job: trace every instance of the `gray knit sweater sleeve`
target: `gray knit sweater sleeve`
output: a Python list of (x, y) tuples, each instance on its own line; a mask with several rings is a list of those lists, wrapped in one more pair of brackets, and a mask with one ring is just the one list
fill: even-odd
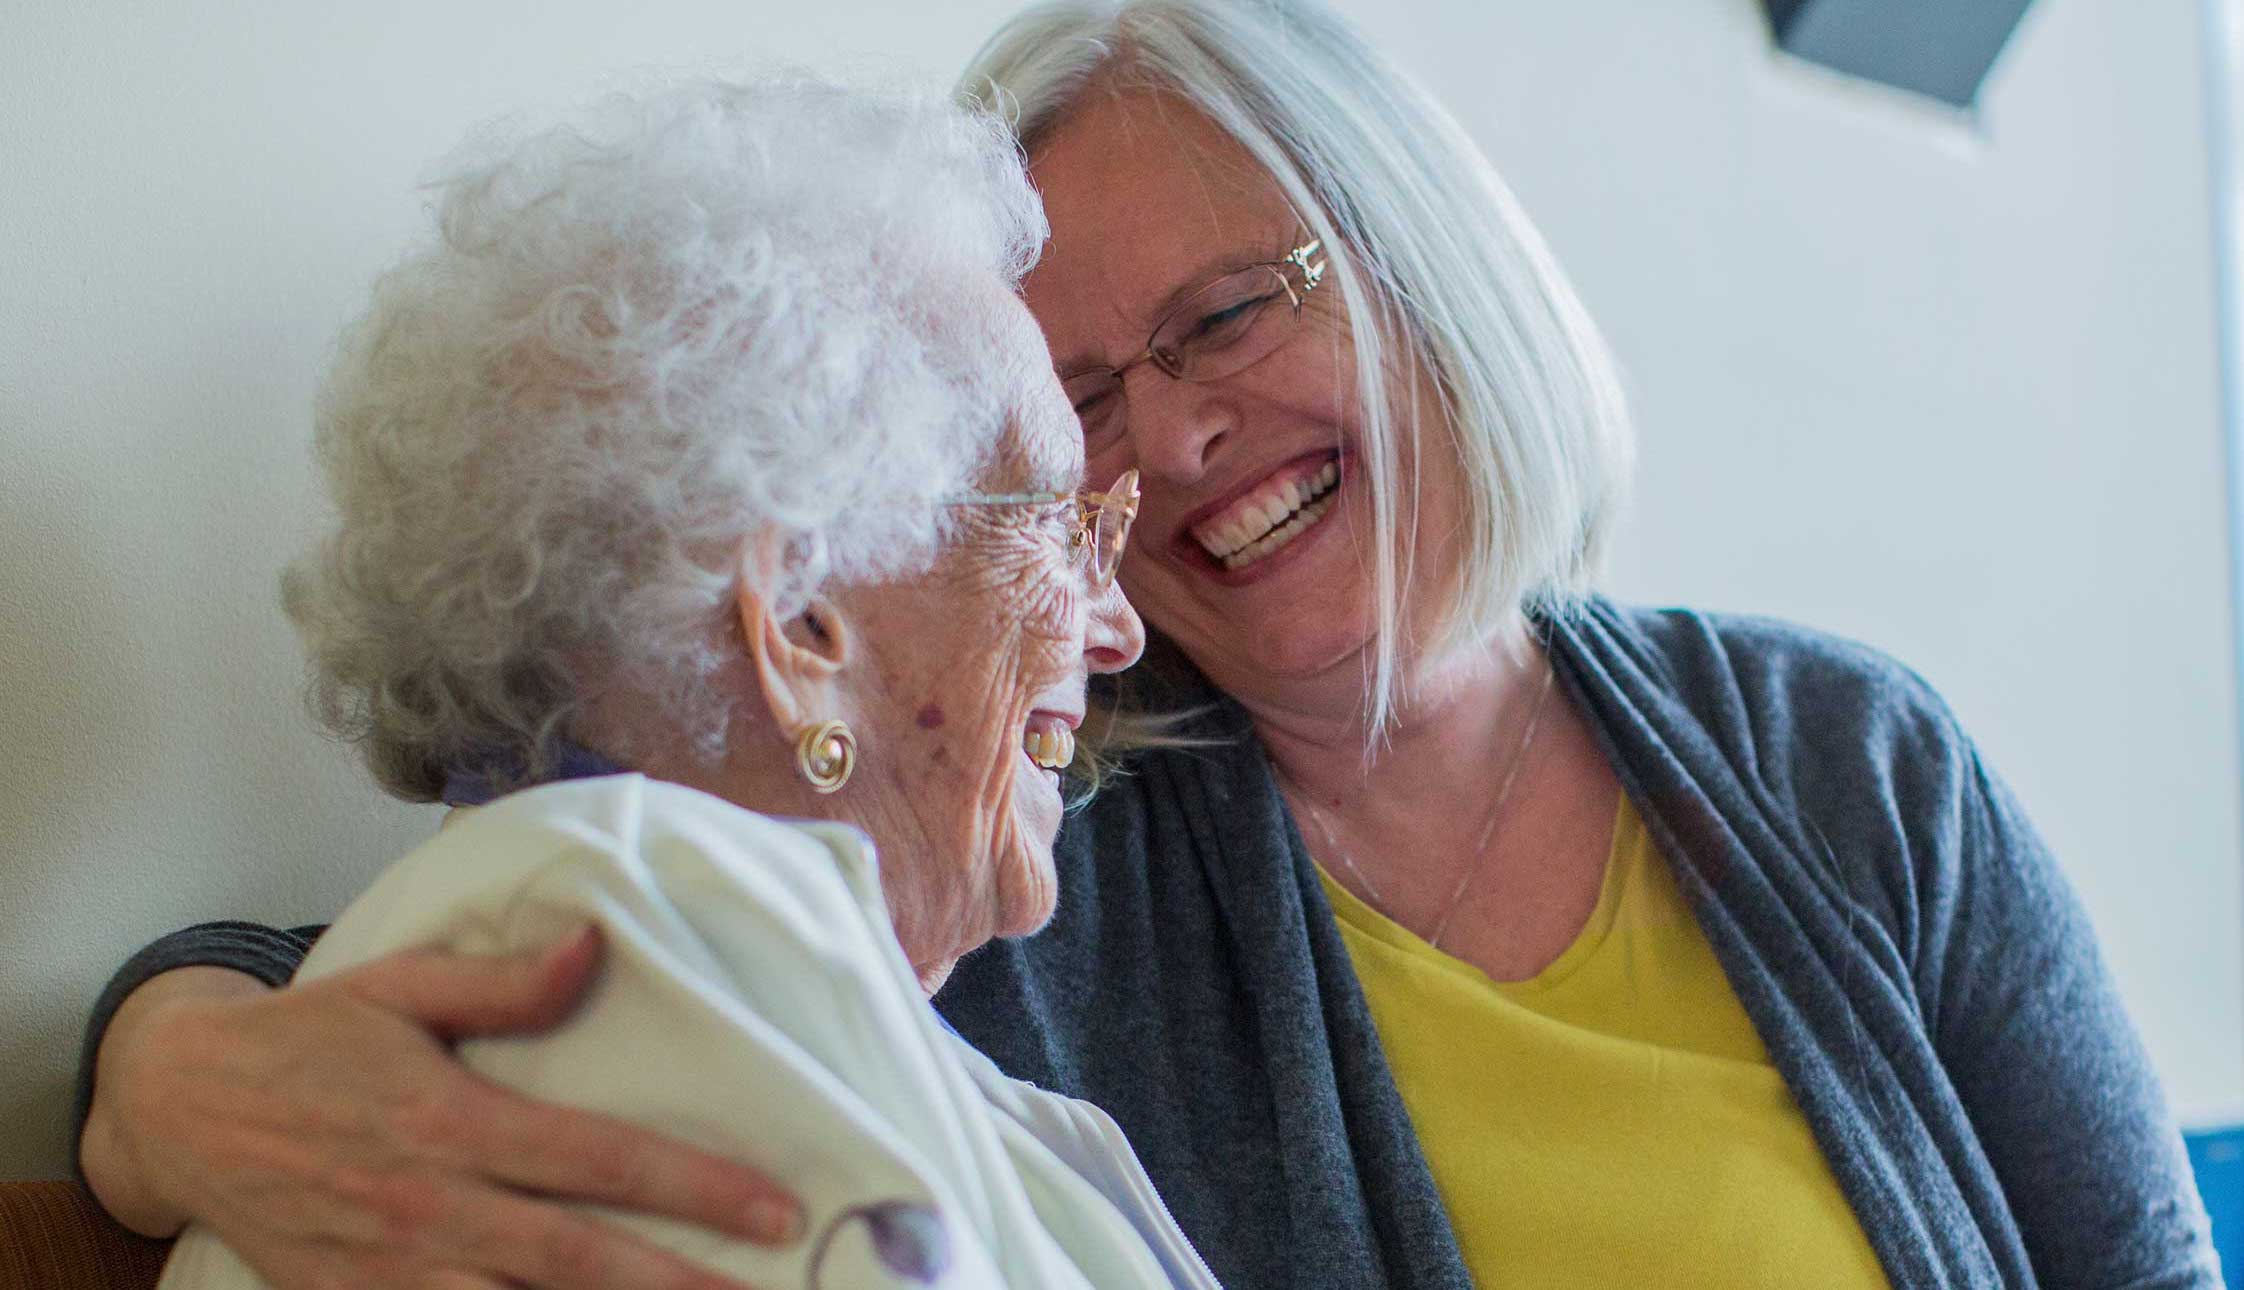
[(2083, 907), (2011, 793), (1966, 740), (1955, 768), (1957, 864), (1932, 874), (1919, 897), (1925, 947), (1915, 962), (1929, 1032), (2003, 1187), (2043, 1286), (2058, 1290), (2116, 1287), (2170, 1290), (2219, 1284), (2207, 1223), (2183, 1144), (2143, 1047), (2122, 1005)]
[[(197, 966), (221, 967), (241, 972), (275, 988), (288, 983), (325, 927), (319, 924), (284, 930), (250, 922), (229, 920), (199, 924), (168, 934), (137, 952), (115, 972), (93, 1005), (82, 1040), (74, 1097), (72, 1143), (82, 1141), (96, 1080), (96, 1061), (109, 1024), (130, 993), (157, 976), (174, 969)], [(72, 1169), (82, 1183), (84, 1179), (75, 1148), (72, 1154)]]
[[(1764, 816), (1816, 867), (1777, 911), (1755, 909), (1717, 884), (1713, 898), (1744, 918), (1753, 962), (1746, 968), (1803, 1004), (1802, 973), (1773, 952), (1794, 939), (1778, 925), (1806, 922), (1820, 886), (1847, 932), (1823, 943), (1853, 1004), (1844, 1024), (1810, 1013), (1805, 1035), (1817, 1051), (1797, 1064), (1795, 1093), (1832, 1080), (1853, 1091), (1854, 1122), (1822, 1125), (1827, 1144), (1873, 1168), (1931, 1150), (1957, 1186), (1918, 1192), (1958, 1202), (2003, 1264), (2004, 1233), (2014, 1233), (2037, 1285), (2052, 1290), (2204, 1290), (2222, 1283), (2183, 1144), (2146, 1051), (2123, 1007), (2088, 918), (2055, 857), (1944, 702), (1919, 676), (1875, 651), (1771, 620), (1608, 609), (1658, 645), (1659, 665), (1715, 747), (1684, 753), (1702, 783), (1725, 778), (1742, 789), (1728, 817)], [(1881, 998), (1915, 1021), (1881, 1032)], [(1933, 1061), (1913, 1062), (1903, 1049), (1929, 1042)], [(1764, 867), (1789, 847), (1758, 848)], [(1760, 1020), (1785, 1031), (1772, 1008)]]

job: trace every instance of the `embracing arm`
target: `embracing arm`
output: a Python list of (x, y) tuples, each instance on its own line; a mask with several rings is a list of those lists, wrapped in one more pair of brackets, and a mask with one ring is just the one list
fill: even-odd
[[(97, 1018), (81, 1075), (76, 1163), (82, 1179), (107, 1211), (126, 1227), (152, 1238), (174, 1237), (192, 1216), (165, 1196), (161, 1179), (144, 1168), (142, 1139), (127, 1127), (137, 1123), (118, 1088), (135, 1084), (132, 1075), (151, 1062), (167, 1061), (162, 1028), (183, 1008), (191, 1012), (199, 1006), (257, 998), (272, 988), (254, 977), (232, 969), (209, 966), (185, 966), (151, 978)], [(95, 1098), (96, 1063), (103, 1061), (111, 1076), (103, 1097)]]
[[(616, 1229), (705, 1269), (773, 1286), (932, 1285), (931, 1269), (949, 1264), (948, 1284), (1058, 1289), (1100, 1268), (1099, 1285), (1169, 1285), (1159, 1263), (1115, 1208), (1078, 1175), (1050, 1166), (1050, 1149), (1008, 1137), (923, 996), (891, 923), (868, 842), (852, 829), (773, 822), (698, 792), (627, 775), (543, 787), (498, 801), (396, 863), (337, 920), (284, 997), (326, 990), (413, 947), (481, 963), (535, 955), (572, 927), (595, 926), (608, 956), (599, 984), (564, 1023), (529, 1037), (463, 1043), (460, 1054), (484, 1099), (535, 1098), (621, 1119), (787, 1170), (811, 1217), (808, 1238), (776, 1251), (632, 1215), (606, 1215)], [(244, 1285), (230, 1241), (213, 1227), (192, 1229), (173, 1259), (183, 1285), (229, 1290)], [(406, 1135), (433, 1143), (486, 1136), (483, 1107), (430, 1093), (404, 1120)]]
[(2213, 1290), (2221, 1284), (2204, 1209), (2163, 1091), (2106, 968), (2085, 911), (2010, 791), (1964, 742), (1954, 864), (1940, 866), (1925, 894), (1928, 944), (1941, 950), (1922, 966), (1933, 1038), (2024, 1234), (2036, 1275), (2050, 1290)]
[(113, 1216), (144, 1235), (173, 1236), (185, 1217), (152, 1213), (139, 1204), (140, 1180), (129, 1176), (129, 1162), (120, 1155), (112, 1116), (96, 1116), (98, 1076), (112, 1030), (117, 1036), (116, 1050), (131, 1051), (147, 1016), (171, 1003), (244, 997), (282, 986), (292, 977), (324, 926), (283, 930), (249, 922), (227, 921), (199, 924), (166, 935), (133, 955), (111, 978), (94, 1005), (82, 1044), (74, 1101), (74, 1139), (80, 1147), (73, 1166)]
[(129, 962), (103, 997), (87, 1039), (80, 1163), (90, 1187), (117, 1218), (147, 1235), (172, 1236), (190, 1219), (210, 1228), (275, 1286), (437, 1283), (541, 1286), (735, 1287), (557, 1201), (567, 1198), (678, 1218), (761, 1242), (785, 1242), (801, 1224), (795, 1202), (751, 1169), (608, 1118), (514, 1096), (465, 1070), (450, 1047), (460, 1037), (544, 1030), (572, 1011), (600, 966), (601, 942), (583, 934), (523, 956), (476, 957), (407, 950), (295, 989), (274, 990), (301, 959), (311, 935), (220, 923), (169, 936)]

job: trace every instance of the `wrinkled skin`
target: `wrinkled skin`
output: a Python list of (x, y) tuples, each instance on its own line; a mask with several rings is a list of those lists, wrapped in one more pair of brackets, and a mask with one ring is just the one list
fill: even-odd
[[(1515, 748), (1534, 680), (1497, 656), (1406, 659), (1413, 690), (1376, 768), (1366, 772), (1362, 659), (1376, 629), (1369, 579), (1355, 540), (1369, 525), (1367, 500), (1344, 483), (1337, 510), (1277, 575), (1245, 587), (1206, 585), (1177, 550), (1182, 519), (1229, 489), (1298, 454), (1360, 444), (1347, 325), (1328, 286), (1293, 344), (1218, 384), (1182, 384), (1143, 367), (1128, 377), (1129, 441), (1087, 464), (1096, 487), (1133, 463), (1144, 472), (1145, 504), (1123, 568), (1123, 585), (1155, 624), (1246, 706), (1294, 801), (1329, 805), (1340, 840), (1377, 839), (1357, 853), (1394, 864), (1378, 876), (1393, 917), (1411, 926), (1447, 892), (1485, 806), (1487, 771)], [(1239, 262), (1274, 258), (1295, 243), (1294, 214), (1252, 160), (1189, 113), (1160, 120), (1137, 105), (1119, 120), (1088, 108), (1031, 156), (1055, 234), (1025, 294), (1061, 364), (1118, 362), (1139, 352), (1162, 299)], [(973, 856), (976, 876), (946, 895), (903, 880), (889, 890), (910, 958), (931, 985), (960, 944), (1037, 925), (1051, 906), (1044, 809), (1012, 757), (1034, 661), (1025, 630), (1019, 657), (972, 684), (939, 675), (940, 653), (892, 658), (877, 642), (906, 639), (872, 627), (884, 611), (924, 633), (935, 621), (900, 597), (876, 605), (837, 591), (835, 603), (891, 679), (846, 715), (865, 737), (865, 823), (934, 853)], [(322, 1127), (342, 1111), (320, 1082), (351, 1089), (360, 1114), (380, 1114), (386, 1094), (347, 1081), (354, 1069), (387, 1070), (383, 1090), (440, 1080), (441, 1051), (408, 1031), (440, 1029), (424, 1012), (375, 994), (396, 1025), (331, 1025), (332, 1049), (299, 1050), (277, 1026), (252, 1027), (258, 999), (183, 1009), (147, 1041), (175, 1083), (234, 1068), (264, 1073), (263, 1111), (300, 1126), (294, 1160), (276, 1168), (237, 1127), (125, 1111), (126, 1140), (198, 1145), (124, 1156), (102, 1198), (148, 1232), (175, 1230), (184, 1215), (218, 1213), (226, 1198), (190, 1180), (232, 1174), (231, 1197), (279, 1194), (365, 1160), (368, 1143)], [(1617, 789), (1580, 720), (1560, 706), (1516, 789), (1517, 817), (1506, 819), (1453, 951), (1502, 980), (1531, 975), (1569, 942), (1594, 901)], [(381, 1165), (410, 1213), (425, 1213), (426, 1196), (469, 1187), (491, 1207), (402, 1224), (407, 1249), (514, 1248), (564, 1210), (528, 1197), (529, 1185), (492, 1174), (485, 1153), (411, 1149)], [(1437, 583), (1460, 500), (1453, 474), (1428, 469), (1418, 483), (1420, 574)], [(349, 1196), (327, 1196), (299, 1228), (271, 1236), (274, 1250), (371, 1253), (337, 1234), (365, 1227)], [(931, 783), (957, 790), (957, 815), (905, 822), (897, 767), (922, 762)], [(165, 1107), (166, 1078), (152, 1078), (139, 1097), (109, 1089), (106, 1073), (84, 1159), (99, 1185), (104, 1116), (110, 1107)], [(639, 1177), (669, 1178), (691, 1170), (681, 1146), (633, 1134)], [(701, 1212), (675, 1191), (644, 1185), (619, 1204), (694, 1219)], [(430, 1257), (425, 1285), (497, 1284)], [(598, 1194), (583, 1166), (541, 1190), (579, 1198)], [(510, 1259), (508, 1280), (538, 1286), (575, 1284)], [(1004, 548), (992, 514), (967, 520), (966, 538)], [(423, 984), (438, 978), (429, 962), (370, 964)], [(631, 1270), (604, 1282), (627, 1287), (694, 1284)], [(586, 1245), (612, 1270), (627, 1256), (613, 1240)], [(1393, 384), (1430, 394), (1425, 372), (1396, 372)], [(528, 1122), (513, 1108), (492, 1109), (519, 1136)], [(134, 1210), (154, 1179), (175, 1189)], [(452, 997), (500, 997), (488, 986), (453, 988)], [(330, 1020), (352, 1015), (353, 1001), (329, 1000)], [(139, 1042), (128, 1025), (109, 1032), (112, 1045)], [(569, 992), (558, 987), (540, 998), (565, 1011)], [(945, 719), (922, 727), (916, 718), (932, 704)], [(1025, 601), (1014, 615), (1025, 626), (1041, 616)], [(756, 1180), (735, 1170), (724, 1186), (746, 1189)], [(322, 1282), (275, 1279), (286, 1290)], [(1340, 808), (1369, 803), (1361, 821)]]
[[(1073, 502), (948, 507), (952, 531), (931, 570), (899, 581), (834, 589), (811, 631), (850, 642), (815, 647), (848, 658), (828, 683), (807, 683), (798, 716), (775, 715), (777, 728), (750, 742), (750, 756), (707, 786), (732, 800), (766, 804), (777, 813), (828, 816), (863, 827), (883, 849), (882, 881), (901, 945), (930, 994), (960, 955), (998, 936), (1024, 936), (1044, 926), (1058, 898), (1051, 848), (1063, 816), (1058, 775), (1038, 768), (1023, 751), (1023, 730), (1033, 712), (1080, 722), (1087, 674), (1126, 668), (1143, 651), (1143, 627), (1117, 587), (1095, 593), (1069, 557), (1075, 512)], [(994, 463), (976, 487), (985, 494), (1073, 493), (1083, 480), (1082, 439), (1030, 315), (1011, 294), (989, 290), (956, 323), (969, 350), (998, 367), (1007, 395), (1007, 423)], [(842, 793), (810, 796), (764, 751), (801, 722), (833, 715), (848, 721), (860, 742), (859, 769)], [(674, 778), (693, 783), (692, 768), (680, 766)]]
[[(1359, 897), (1419, 934), (1448, 920), (1443, 948), (1501, 980), (1531, 978), (1570, 944), (1596, 904), (1619, 787), (1586, 725), (1561, 699), (1532, 724), (1545, 662), (1516, 622), (1507, 641), (1470, 643), (1442, 655), (1427, 648), (1453, 599), (1465, 494), (1431, 376), (1417, 359), (1396, 359), (1386, 382), (1409, 526), (1398, 538), (1415, 551), (1396, 649), (1402, 689), (1392, 726), (1369, 730), (1364, 688), (1379, 627), (1370, 561), (1368, 480), (1344, 467), (1333, 511), (1245, 580), (1214, 576), (1188, 522), (1292, 460), (1338, 449), (1344, 462), (1362, 452), (1365, 430), (1348, 321), (1331, 271), (1288, 342), (1248, 369), (1214, 382), (1173, 381), (1147, 363), (1126, 375), (1127, 423), (1089, 462), (1093, 478), (1139, 467), (1145, 499), (1121, 577), (1135, 606), (1247, 711), (1320, 861)], [(1193, 109), (1154, 91), (1095, 92), (1035, 144), (1029, 160), (1053, 229), (1050, 246), (1023, 288), (1061, 370), (1119, 363), (1139, 353), (1168, 302), (1225, 270), (1278, 257), (1305, 237), (1283, 191), (1242, 146)], [(1490, 821), (1489, 777), (1518, 758), (1523, 770), (1501, 821)], [(1537, 733), (1531, 757), (1520, 752), (1528, 729)], [(1477, 870), (1461, 901), (1458, 876)]]
[[(744, 1167), (597, 1115), (526, 1101), (473, 1075), (451, 1058), (449, 1043), (470, 1036), (536, 1032), (567, 1016), (598, 969), (599, 940), (588, 933), (524, 959), (481, 959), (424, 951), (400, 953), (286, 992), (221, 969), (175, 970), (141, 987), (118, 1013), (104, 1039), (81, 1160), (105, 1207), (135, 1230), (164, 1237), (199, 1219), (279, 1290), (380, 1286), (489, 1290), (738, 1290), (736, 1286), (549, 1198), (585, 1201), (684, 1220), (771, 1245), (800, 1238), (800, 1209), (777, 1185)], [(1086, 673), (1127, 667), (1142, 650), (1142, 628), (1117, 589), (1094, 594), (1068, 558), (1071, 506), (959, 507), (954, 537), (927, 572), (889, 585), (835, 589), (816, 611), (783, 628), (809, 658), (845, 639), (854, 652), (820, 689), (811, 712), (846, 718), (860, 737), (860, 770), (839, 794), (812, 796), (794, 775), (785, 720), (721, 769), (674, 776), (775, 814), (825, 815), (864, 827), (883, 850), (882, 879), (907, 956), (931, 993), (959, 955), (995, 936), (1031, 933), (1049, 919), (1057, 895), (1051, 848), (1062, 816), (1056, 779), (1023, 754), (1022, 727), (1033, 711), (1080, 717)], [(959, 321), (965, 343), (1007, 375), (1008, 423), (984, 491), (1069, 493), (1081, 485), (1081, 441), (1030, 316), (994, 284)]]
[[(1363, 431), (1349, 329), (1334, 273), (1307, 298), (1298, 336), (1252, 368), (1216, 382), (1173, 381), (1147, 363), (1126, 376), (1129, 427), (1089, 461), (1090, 477), (1104, 479), (1134, 465), (1143, 473), (1144, 507), (1121, 577), (1134, 605), (1221, 687), (1238, 698), (1295, 707), (1311, 694), (1352, 711), (1363, 695), (1363, 663), (1378, 626), (1369, 568), (1370, 497), (1362, 478), (1344, 471), (1336, 512), (1276, 561), (1286, 566), (1248, 586), (1232, 587), (1204, 575), (1182, 521), (1195, 512), (1303, 454), (1339, 449), (1347, 459), (1361, 455)], [(1307, 236), (1281, 190), (1242, 148), (1196, 112), (1154, 94), (1100, 95), (1039, 142), (1030, 160), (1053, 230), (1052, 241), (1023, 287), (1060, 370), (1120, 362), (1139, 352), (1173, 296), (1230, 269), (1282, 256)], [(1423, 479), (1415, 533), (1425, 572), (1453, 567), (1458, 555), (1448, 538), (1464, 504), (1452, 471), (1429, 471)], [(1434, 390), (1423, 371), (1397, 372), (1387, 384), (1400, 397), (1414, 384), (1430, 409)], [(1403, 435), (1404, 471), (1414, 472), (1415, 448)]]

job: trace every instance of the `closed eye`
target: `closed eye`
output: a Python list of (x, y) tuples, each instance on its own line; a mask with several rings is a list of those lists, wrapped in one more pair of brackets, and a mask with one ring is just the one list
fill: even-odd
[(1246, 332), (1260, 311), (1278, 296), (1272, 293), (1251, 297), (1201, 317), (1181, 340), (1180, 345), (1203, 349), (1219, 348)]

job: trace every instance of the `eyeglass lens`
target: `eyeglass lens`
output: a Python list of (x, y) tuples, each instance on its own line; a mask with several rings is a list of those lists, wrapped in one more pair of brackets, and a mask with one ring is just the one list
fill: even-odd
[(1116, 500), (1098, 505), (1094, 516), (1091, 550), (1092, 578), (1094, 585), (1102, 589), (1113, 584), (1133, 520), (1138, 490), (1138, 475), (1135, 469), (1128, 471), (1107, 490), (1107, 496)]
[[(1269, 266), (1257, 266), (1221, 277), (1191, 295), (1166, 317), (1155, 332), (1149, 349), (1151, 360), (1172, 378), (1198, 382), (1222, 379), (1257, 363), (1281, 345), (1297, 320), (1299, 298), (1281, 271)], [(1120, 428), (1124, 401), (1121, 376), (1113, 370), (1080, 373), (1064, 382), (1066, 393), (1081, 419), (1087, 441)]]

